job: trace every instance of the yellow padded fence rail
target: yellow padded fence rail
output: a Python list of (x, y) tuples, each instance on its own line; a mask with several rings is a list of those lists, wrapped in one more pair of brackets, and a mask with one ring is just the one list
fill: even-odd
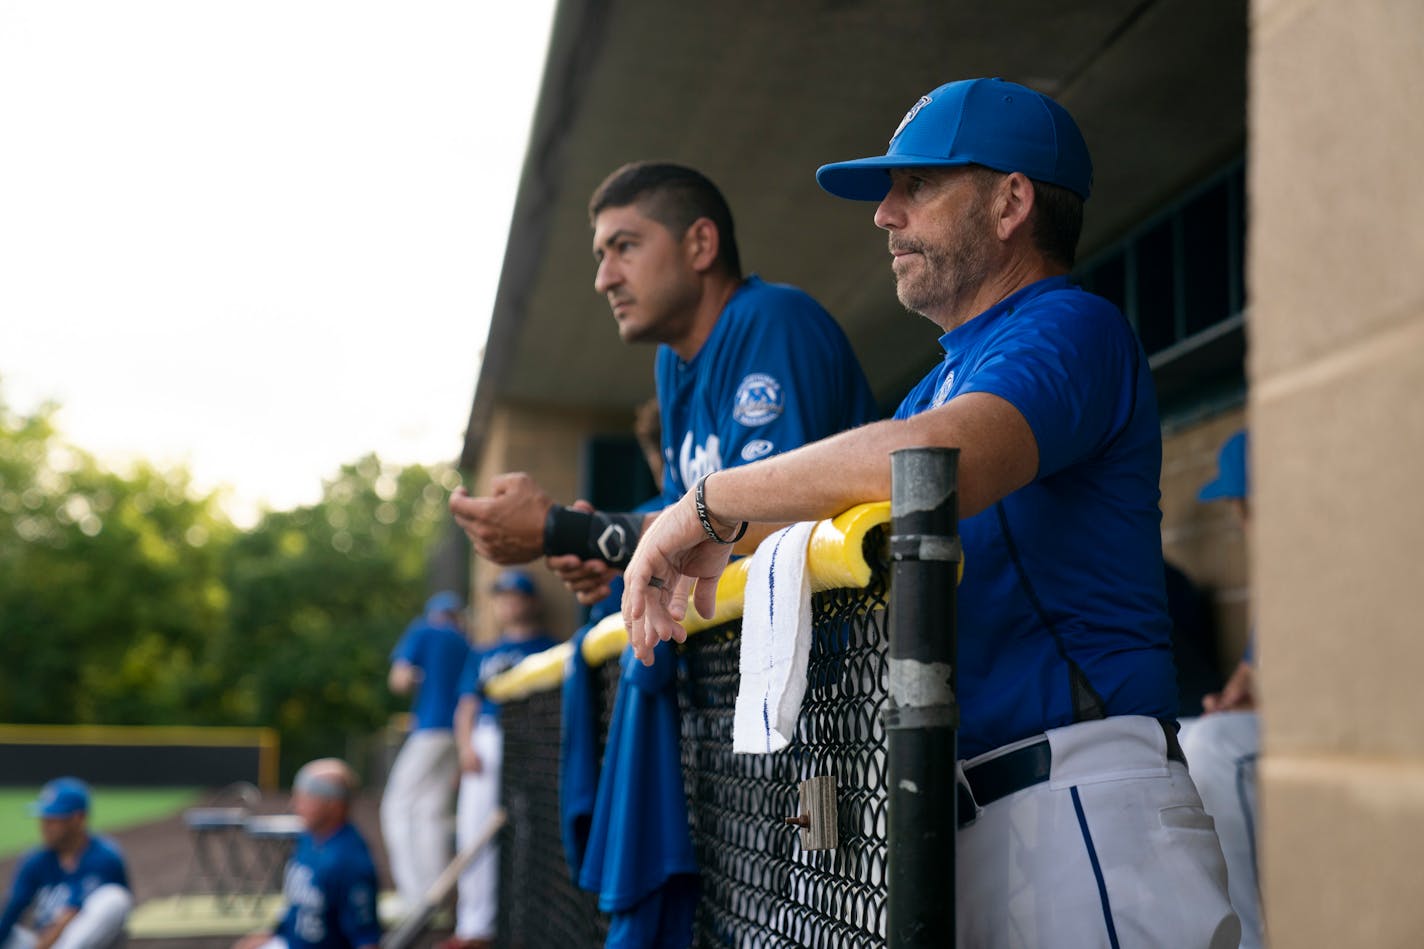
[[(864, 556), (863, 543), (868, 532), (890, 521), (890, 503), (884, 501), (858, 505), (835, 517), (817, 523), (808, 542), (807, 566), (813, 592), (851, 588), (865, 588), (870, 582), (874, 571)], [(570, 641), (529, 657), (515, 667), (489, 681), (485, 693), (497, 702), (513, 701), (562, 686), (573, 645)], [(684, 625), (690, 635), (737, 619), (743, 614), (749, 557), (730, 564), (718, 582), (716, 606), (711, 617), (703, 617), (691, 608)], [(628, 644), (628, 635), (621, 613), (607, 616), (583, 638), (582, 656), (590, 666), (597, 666), (619, 656)]]

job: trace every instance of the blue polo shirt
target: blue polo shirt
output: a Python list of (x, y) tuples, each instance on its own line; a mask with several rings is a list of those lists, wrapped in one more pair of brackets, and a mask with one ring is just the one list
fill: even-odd
[(379, 944), (382, 935), (377, 915), (377, 874), (366, 844), (354, 826), (348, 823), (322, 841), (303, 833), (286, 868), (284, 888), (288, 909), (277, 931), (287, 941), (289, 949), (346, 949)]
[(677, 501), (705, 474), (753, 461), (815, 441), (879, 417), (868, 383), (841, 328), (811, 296), (793, 286), (767, 283), (753, 275), (745, 279), (726, 304), (706, 342), (692, 360), (685, 362), (667, 345), (658, 348), (655, 372), (662, 427), (662, 448), (665, 457), (663, 495), (668, 504)]
[(18, 868), (8, 903), (0, 917), (0, 944), (4, 943), (25, 911), (33, 905), (33, 922), (35, 930), (43, 930), (52, 925), (64, 910), (78, 909), (93, 891), (107, 883), (129, 887), (122, 855), (116, 845), (104, 838), (91, 836), (87, 847), (72, 870), (65, 870), (53, 849), (37, 849), (28, 854)]
[(965, 759), (1051, 728), (1109, 715), (1173, 716), (1175, 705), (1175, 669), (1172, 661), (1161, 548), (1159, 495), (1161, 440), (1153, 384), (1144, 352), (1127, 322), (1112, 304), (1057, 277), (1035, 282), (940, 338), (946, 357), (905, 399), (894, 417), (907, 419), (969, 392), (989, 392), (1013, 404), (1030, 424), (1039, 450), (1039, 471), (1032, 482), (960, 524), (965, 553), (964, 577), (958, 594), (960, 753)]
[(463, 634), (456, 628), (419, 620), (405, 632), (392, 653), (392, 659), (404, 661), (421, 670), (422, 676), (413, 703), (414, 730), (452, 729), (453, 713), (458, 700), (458, 683), (470, 648)]

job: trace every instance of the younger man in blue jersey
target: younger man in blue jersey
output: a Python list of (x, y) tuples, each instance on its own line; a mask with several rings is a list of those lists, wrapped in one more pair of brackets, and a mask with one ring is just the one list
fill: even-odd
[(353, 771), (340, 759), (318, 759), (303, 766), (294, 778), (292, 806), (306, 827), (286, 868), (284, 890), (287, 909), (275, 932), (252, 934), (235, 943), (234, 949), (378, 949), (381, 933), (377, 915), (377, 874), (366, 844), (356, 827), (349, 822), (350, 799), (357, 783)]
[[(868, 385), (842, 330), (812, 298), (797, 288), (743, 276), (729, 208), (715, 185), (695, 170), (672, 164), (639, 162), (617, 169), (596, 190), (590, 202), (596, 292), (606, 297), (624, 342), (657, 344), (656, 382), (661, 417), (664, 501), (672, 503), (703, 474), (776, 454), (878, 417)], [(507, 474), (494, 478), (489, 497), (471, 497), (458, 488), (449, 505), (481, 556), (498, 563), (523, 563), (544, 555), (586, 605), (607, 595), (611, 571), (625, 566), (650, 515), (596, 513), (585, 503), (562, 508), (526, 474)]]
[[(7, 905), (0, 917), (0, 949), (106, 949), (123, 944), (124, 926), (133, 905), (123, 860), (114, 843), (88, 833), (89, 791), (83, 781), (68, 777), (55, 779), (44, 786), (31, 812), (39, 818), (43, 847), (28, 854), (19, 866)], [(22, 915), (33, 909), (30, 927), (19, 925)]]
[(421, 617), (409, 626), (393, 650), (388, 685), (397, 694), (416, 692), (412, 710), (413, 725), (392, 766), (381, 801), (380, 818), (393, 880), (405, 907), (414, 908), (451, 858), (449, 824), (458, 771), (453, 725), (459, 678), (470, 650), (461, 623), (462, 601), (457, 594), (446, 591), (431, 596)]
[(894, 417), (761, 462), (714, 473), (661, 515), (644, 535), (625, 575), (624, 613), (635, 650), (648, 663), (658, 641), (685, 637), (680, 621), (694, 580), (698, 607), (708, 613), (730, 549), (723, 543), (741, 523), (816, 520), (891, 494), (889, 453), (902, 447), (958, 447), (964, 572), (959, 594), (959, 741), (964, 760), (956, 881), (958, 943), (964, 945), (1234, 947), (1240, 930), (1227, 898), (1223, 856), (1177, 744), (1172, 666), (1160, 544), (1160, 431), (1148, 362), (1128, 323), (1111, 304), (1068, 283), (1093, 172), (1087, 148), (1071, 116), (1052, 99), (1015, 83), (983, 79), (949, 83), (920, 98), (893, 133), (887, 155), (822, 167), (817, 181), (834, 196), (879, 202), (874, 222), (886, 232), (900, 302), (939, 325), (945, 358), (904, 401)]

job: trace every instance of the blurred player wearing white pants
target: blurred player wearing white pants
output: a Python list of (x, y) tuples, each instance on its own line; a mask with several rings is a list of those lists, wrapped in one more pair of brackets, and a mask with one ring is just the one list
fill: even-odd
[(393, 880), (406, 909), (416, 906), (450, 860), (450, 817), (458, 770), (453, 724), (459, 678), (470, 651), (461, 624), (462, 599), (452, 592), (440, 592), (430, 598), (422, 615), (407, 629), (393, 651), (389, 685), (398, 695), (416, 691), (412, 712), (414, 724), (391, 769), (381, 801), (380, 820)]
[[(456, 845), (462, 850), (475, 840), (498, 805), (504, 738), (498, 720), (499, 706), (483, 696), (482, 688), (495, 676), (510, 669), (529, 656), (557, 645), (541, 626), (541, 610), (536, 587), (528, 575), (515, 569), (502, 572), (491, 589), (501, 639), (492, 646), (472, 650), (460, 679), (455, 728), (461, 771), (456, 823)], [(482, 949), (493, 944), (497, 909), (498, 847), (491, 843), (459, 876), (455, 933), (441, 944), (441, 949)]]

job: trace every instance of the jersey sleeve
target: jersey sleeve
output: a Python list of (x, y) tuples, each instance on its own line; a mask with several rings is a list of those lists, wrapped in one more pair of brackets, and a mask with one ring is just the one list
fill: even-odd
[(479, 670), (483, 654), (481, 650), (471, 648), (465, 659), (458, 681), (457, 692), (457, 697), (474, 696), (479, 695)]
[(423, 627), (413, 624), (404, 631), (392, 652), (391, 657), (393, 662), (404, 662), (414, 665), (420, 665), (419, 658), (421, 648)]
[(338, 891), (335, 895), (337, 902), (337, 924), (350, 947), (361, 947), (380, 944), (381, 932), (377, 914), (377, 891), (374, 871), (367, 862), (353, 862), (350, 878), (343, 879), (338, 885)]
[(99, 878), (103, 884), (116, 884), (130, 889), (126, 867), (122, 853), (116, 844), (108, 842), (100, 865)]
[(0, 917), (0, 946), (8, 939), (14, 927), (34, 899), (39, 887), (37, 854), (31, 854), (20, 867), (14, 879), (8, 901)]
[(1135, 410), (1142, 351), (1128, 323), (1110, 304), (1076, 290), (1065, 291), (1081, 297), (1071, 308), (1062, 306), (1061, 295), (1053, 294), (1015, 314), (1014, 331), (988, 346), (958, 393), (984, 392), (1000, 396), (1018, 409), (1033, 430), (1039, 457), (1038, 478), (1048, 477), (1101, 450), (1127, 425)]
[(712, 380), (717, 389), (713, 395), (719, 415), (722, 465), (731, 468), (792, 449), (875, 419), (876, 414), (868, 383), (841, 329), (812, 298), (796, 290), (777, 287), (759, 297), (753, 305), (728, 315), (736, 321)]

